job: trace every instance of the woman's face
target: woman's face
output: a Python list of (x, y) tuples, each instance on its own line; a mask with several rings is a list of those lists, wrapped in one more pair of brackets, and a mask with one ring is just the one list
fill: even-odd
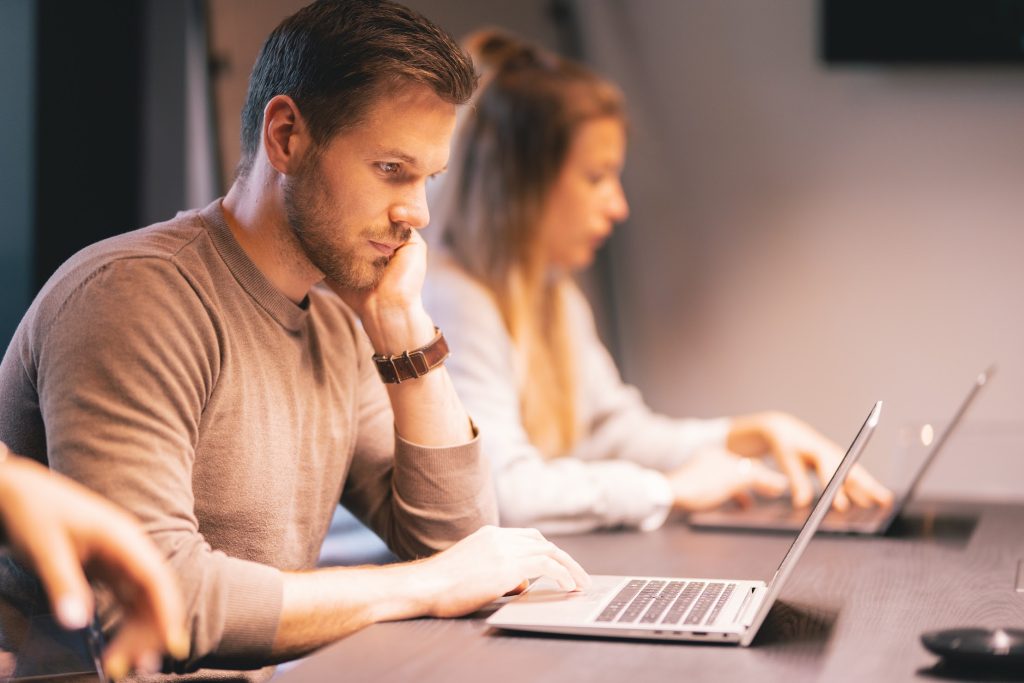
[(580, 126), (573, 139), (565, 162), (552, 188), (541, 216), (540, 237), (549, 265), (574, 270), (588, 266), (593, 260), (596, 251), (610, 234), (614, 224), (627, 219), (629, 210), (620, 179), (625, 156), (626, 138), (623, 122), (616, 118), (607, 117), (587, 121)]

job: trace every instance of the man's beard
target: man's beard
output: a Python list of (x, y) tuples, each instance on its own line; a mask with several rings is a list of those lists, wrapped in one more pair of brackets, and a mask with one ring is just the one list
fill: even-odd
[(391, 244), (407, 242), (411, 235), (411, 229), (392, 224), (385, 227), (368, 228), (353, 237), (341, 220), (333, 220), (329, 208), (332, 203), (329, 192), (320, 176), (318, 160), (313, 159), (284, 184), (284, 206), (288, 222), (299, 246), (308, 260), (333, 284), (343, 288), (358, 291), (372, 290), (378, 285), (391, 258), (385, 255), (371, 261), (357, 253), (370, 241)]

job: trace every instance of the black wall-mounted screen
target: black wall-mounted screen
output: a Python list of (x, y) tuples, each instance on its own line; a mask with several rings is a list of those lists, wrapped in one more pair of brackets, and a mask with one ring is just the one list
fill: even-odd
[(1024, 0), (820, 0), (821, 55), (827, 63), (1024, 63)]

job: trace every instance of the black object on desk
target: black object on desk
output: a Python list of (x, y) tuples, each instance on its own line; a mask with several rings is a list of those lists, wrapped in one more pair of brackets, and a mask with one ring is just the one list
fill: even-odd
[(954, 628), (923, 633), (920, 640), (928, 650), (942, 657), (946, 663), (956, 666), (974, 666), (1024, 669), (1024, 630), (1010, 629)]

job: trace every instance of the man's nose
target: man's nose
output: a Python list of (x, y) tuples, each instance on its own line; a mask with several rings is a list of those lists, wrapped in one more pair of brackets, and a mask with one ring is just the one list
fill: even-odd
[(413, 229), (421, 229), (428, 225), (430, 218), (424, 185), (417, 188), (406, 196), (397, 204), (393, 208), (391, 218), (393, 222), (403, 224)]

